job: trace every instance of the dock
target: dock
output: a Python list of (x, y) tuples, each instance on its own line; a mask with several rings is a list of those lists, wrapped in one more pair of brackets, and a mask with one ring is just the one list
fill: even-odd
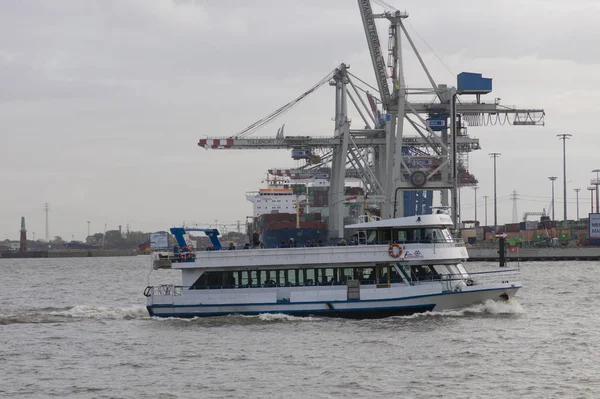
[[(600, 247), (548, 247), (546, 248), (519, 248), (517, 252), (508, 252), (505, 258), (509, 261), (578, 261), (600, 260)], [(469, 257), (469, 261), (499, 261), (498, 248), (468, 248)]]

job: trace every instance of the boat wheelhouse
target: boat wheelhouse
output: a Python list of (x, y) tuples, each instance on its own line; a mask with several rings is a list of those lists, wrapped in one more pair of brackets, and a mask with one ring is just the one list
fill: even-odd
[[(372, 318), (462, 307), (491, 300), (506, 300), (514, 296), (521, 285), (519, 270), (499, 270), (477, 273), (468, 273), (463, 264), (469, 256), (462, 240), (453, 238), (448, 229), (452, 224), (450, 217), (444, 213), (391, 219), (349, 225), (344, 228), (356, 238), (348, 242), (342, 241), (333, 245), (287, 246), (280, 248), (256, 248), (229, 250), (220, 247), (217, 230), (175, 228), (171, 230), (182, 249), (179, 253), (171, 252), (154, 254), (154, 268), (168, 268), (182, 270), (182, 285), (147, 286), (145, 292), (149, 314), (158, 317), (190, 317), (241, 314), (282, 313), (287, 314), (363, 318)], [(193, 253), (186, 245), (184, 234), (190, 231), (203, 231), (210, 237), (215, 250)]]

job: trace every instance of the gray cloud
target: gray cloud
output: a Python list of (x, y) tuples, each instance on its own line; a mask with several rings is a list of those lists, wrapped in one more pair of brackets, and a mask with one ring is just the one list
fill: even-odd
[[(308, 88), (341, 62), (350, 63), (352, 72), (374, 82), (356, 2), (338, 1), (185, 1), (140, 0), (89, 2), (62, 0), (5, 2), (0, 5), (0, 111), (3, 144), (0, 148), (0, 181), (8, 188), (0, 198), (1, 238), (16, 237), (20, 215), (26, 216), (30, 231), (43, 232), (43, 202), (51, 202), (51, 234), (83, 239), (89, 219), (95, 231), (129, 223), (133, 229), (158, 230), (183, 221), (242, 220), (252, 211), (243, 194), (260, 186), (267, 168), (294, 164), (286, 151), (206, 151), (195, 146), (200, 135), (228, 136), (282, 105)], [(574, 184), (584, 188), (597, 159), (596, 150), (600, 144), (588, 117), (595, 109), (600, 68), (595, 46), (600, 30), (596, 25), (600, 11), (595, 1), (556, 1), (433, 1), (425, 3), (416, 1), (402, 2), (410, 15), (408, 27), (438, 83), (454, 84), (455, 78), (450, 72), (477, 71), (494, 79), (494, 94), (508, 104), (546, 108), (548, 115), (546, 128), (470, 128), (470, 134), (480, 137), (484, 150), (472, 154), (470, 167), (481, 179), (481, 195), (491, 194), (489, 151), (503, 152), (499, 172), (501, 192), (549, 193), (546, 175), (560, 173), (561, 147), (554, 134), (571, 131), (569, 173)], [(333, 92), (327, 85), (295, 109), (256, 135), (274, 135), (277, 126), (285, 122), (288, 134), (332, 134)], [(427, 82), (405, 45), (406, 79), (411, 87), (424, 86)], [(502, 220), (510, 221), (512, 207), (510, 203), (499, 211)], [(447, 66), (441, 64), (419, 37), (423, 37)], [(387, 29), (384, 22), (380, 23), (381, 41), (385, 46)], [(357, 114), (353, 113), (353, 127), (362, 125)]]

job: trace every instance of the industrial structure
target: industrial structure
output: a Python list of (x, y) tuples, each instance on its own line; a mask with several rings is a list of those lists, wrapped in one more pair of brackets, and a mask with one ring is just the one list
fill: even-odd
[(22, 217), (21, 218), (20, 240), (19, 252), (23, 253), (27, 252), (27, 233), (25, 225), (25, 219), (26, 218)]
[[(198, 145), (207, 149), (292, 149), (292, 159), (306, 159), (306, 164), (298, 169), (275, 168), (269, 172), (285, 170), (288, 177), (301, 179), (325, 175), (330, 180), (328, 225), (330, 238), (340, 237), (343, 231), (344, 185), (347, 177), (360, 179), (365, 191), (364, 199), (377, 203), (383, 218), (406, 216), (430, 212), (433, 190), (440, 191), (441, 207), (449, 207), (456, 227), (459, 221), (458, 192), (460, 186), (475, 186), (478, 180), (468, 171), (468, 152), (479, 149), (479, 140), (467, 134), (467, 126), (485, 126), (489, 124), (530, 125), (544, 125), (544, 109), (518, 109), (502, 106), (496, 101), (488, 103), (481, 102), (481, 96), (492, 92), (492, 80), (476, 73), (461, 72), (457, 77), (456, 87), (437, 83), (427, 68), (404, 24), (408, 14), (397, 10), (380, 0), (372, 0), (387, 10), (374, 15), (370, 0), (357, 0), (377, 83), (375, 88), (350, 72), (347, 64), (341, 64), (300, 96), (233, 136), (201, 138)], [(283, 114), (326, 83), (335, 88), (335, 123), (333, 137), (284, 136), (284, 127), (280, 128), (276, 137), (250, 138), (251, 134)], [(429, 81), (430, 87), (421, 88), (407, 87), (404, 75), (402, 45), (408, 43)], [(389, 21), (386, 65), (375, 21), (381, 19)], [(364, 125), (365, 129), (352, 129), (348, 111), (349, 101), (355, 107)], [(430, 95), (432, 100), (420, 102), (411, 100)], [(417, 135), (407, 136), (405, 125), (415, 131)], [(428, 209), (423, 208), (424, 199), (429, 203)], [(473, 100), (467, 101), (469, 95)]]

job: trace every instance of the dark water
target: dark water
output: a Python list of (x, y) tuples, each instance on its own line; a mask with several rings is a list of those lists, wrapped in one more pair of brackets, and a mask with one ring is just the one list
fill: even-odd
[[(367, 321), (291, 317), (279, 315), (241, 316), (186, 320), (176, 319), (154, 319), (147, 317), (142, 291), (148, 282), (149, 262), (146, 257), (129, 258), (0, 260), (0, 397), (180, 398), (233, 397), (257, 398), (400, 397), (428, 398), (433, 397), (505, 398), (600, 397), (600, 331), (600, 292), (594, 277), (600, 269), (599, 262), (521, 263), (524, 286), (515, 303), (490, 303), (454, 311)], [(152, 284), (177, 281), (176, 271), (153, 272)], [(467, 264), (470, 269), (492, 270), (493, 264)]]

